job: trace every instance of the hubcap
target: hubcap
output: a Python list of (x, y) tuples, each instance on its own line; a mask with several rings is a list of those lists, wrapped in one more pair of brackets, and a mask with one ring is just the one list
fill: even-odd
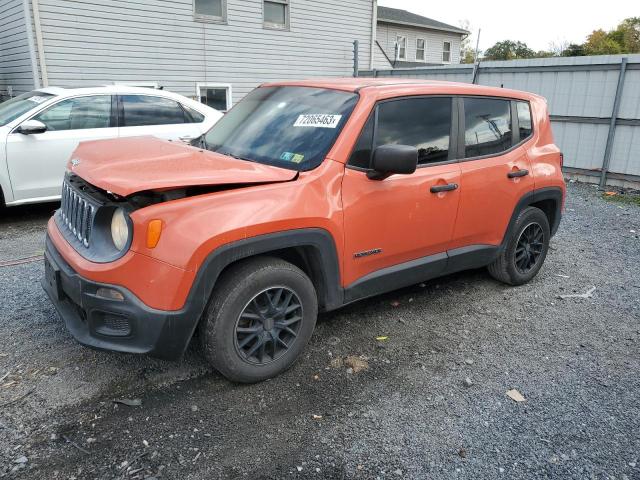
[(301, 302), (295, 292), (285, 287), (274, 287), (261, 292), (249, 301), (238, 318), (235, 329), (235, 344), (237, 352), (246, 361), (253, 364), (263, 365), (273, 362), (282, 356), (293, 344), (296, 340), (302, 323), (303, 314)]
[(544, 232), (541, 226), (536, 223), (531, 223), (523, 229), (516, 245), (515, 254), (515, 259), (516, 269), (521, 273), (525, 274), (529, 272), (536, 266), (544, 248)]

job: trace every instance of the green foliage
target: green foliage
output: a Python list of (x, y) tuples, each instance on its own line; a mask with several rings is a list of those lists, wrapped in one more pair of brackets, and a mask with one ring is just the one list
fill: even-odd
[(608, 31), (601, 29), (594, 30), (588, 37), (584, 44), (569, 44), (566, 48), (559, 50), (552, 48), (548, 51), (541, 51), (535, 52), (522, 42), (509, 40), (498, 42), (486, 51), (484, 56), (484, 60), (507, 60), (527, 58), (541, 58), (555, 56), (566, 56), (603, 55), (633, 53), (640, 53), (640, 17), (631, 17), (622, 21), (615, 29)]
[(505, 41), (498, 42), (485, 51), (484, 58), (487, 60), (508, 60), (528, 58), (532, 58), (536, 56), (535, 52), (526, 45), (525, 43), (518, 41), (505, 40)]

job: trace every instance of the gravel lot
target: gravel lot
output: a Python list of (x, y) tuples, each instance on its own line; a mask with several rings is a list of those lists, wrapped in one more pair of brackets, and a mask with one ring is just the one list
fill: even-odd
[[(79, 346), (66, 332), (38, 283), (43, 272), (42, 261), (7, 266), (7, 261), (41, 254), (44, 226), (55, 205), (15, 209), (0, 213), (0, 356), (0, 477), (62, 479), (162, 478), (169, 479), (236, 478), (613, 478), (640, 478), (640, 205), (603, 200), (594, 187), (571, 183), (565, 215), (543, 270), (531, 284), (515, 288), (498, 285), (483, 270), (461, 273), (365, 301), (322, 316), (305, 356), (290, 371), (270, 381), (250, 386), (233, 385), (209, 369), (194, 350), (180, 363), (163, 362), (143, 357), (95, 351)], [(592, 297), (560, 299), (559, 295), (585, 292), (595, 286)], [(140, 406), (115, 405), (114, 399), (140, 399)], [(517, 403), (505, 394), (515, 388), (527, 399)]]

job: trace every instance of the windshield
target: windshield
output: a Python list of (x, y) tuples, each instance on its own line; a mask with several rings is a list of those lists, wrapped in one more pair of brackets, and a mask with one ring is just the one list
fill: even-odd
[(285, 86), (258, 88), (248, 95), (218, 122), (204, 137), (205, 146), (210, 150), (238, 158), (296, 170), (307, 170), (317, 167), (324, 159), (350, 115), (359, 97), (353, 93), (318, 88)]
[(0, 104), (0, 126), (3, 126), (14, 120), (38, 105), (46, 101), (55, 96), (55, 95), (38, 91), (30, 91), (32, 92), (25, 93), (6, 101)]

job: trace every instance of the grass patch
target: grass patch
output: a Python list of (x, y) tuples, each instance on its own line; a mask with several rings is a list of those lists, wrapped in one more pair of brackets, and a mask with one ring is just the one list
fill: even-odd
[(610, 195), (602, 194), (602, 198), (607, 201), (629, 205), (629, 204), (633, 205), (640, 206), (640, 194), (632, 194), (628, 193), (622, 194), (619, 193), (615, 195)]

